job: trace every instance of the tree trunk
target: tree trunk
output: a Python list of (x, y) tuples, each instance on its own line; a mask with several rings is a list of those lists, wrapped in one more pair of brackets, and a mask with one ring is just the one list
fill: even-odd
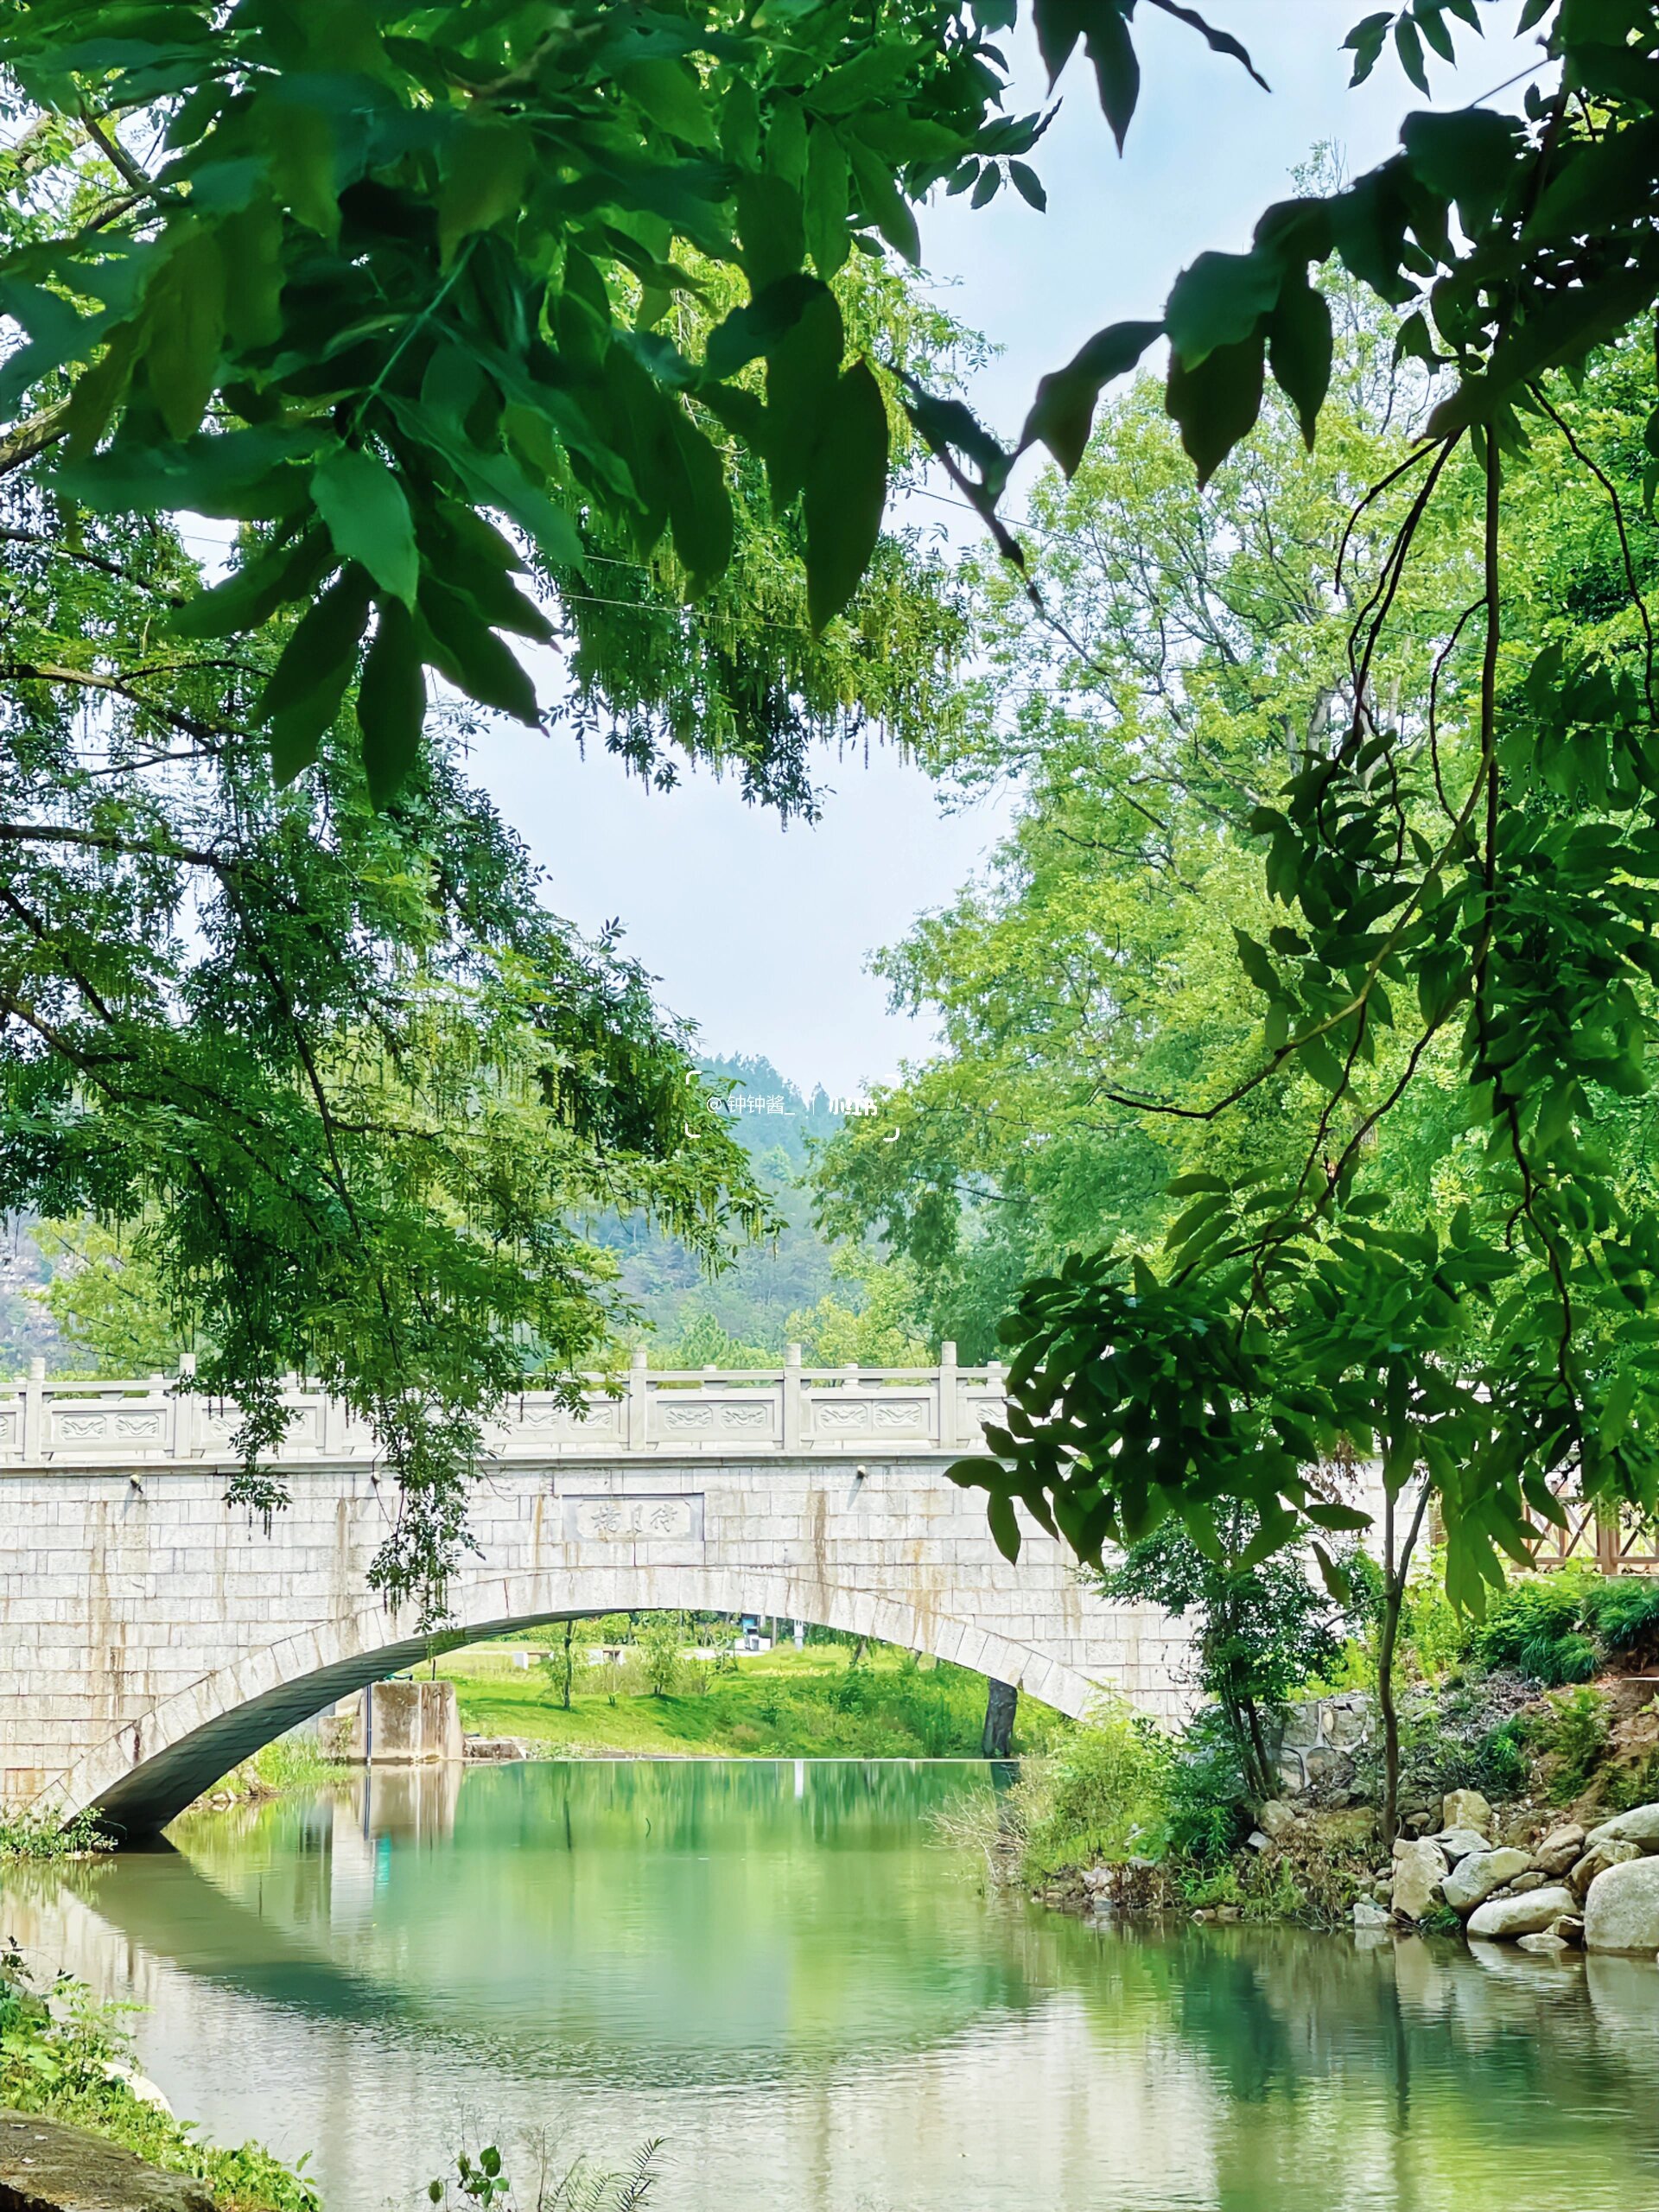
[(1255, 1770), (1251, 1794), (1258, 1805), (1273, 1796), (1275, 1779), (1264, 1742), (1259, 1710), (1254, 1700), (1247, 1699), (1243, 1701), (1243, 1709), (1249, 1732), (1249, 1740)]
[[(1391, 1849), (1399, 1827), (1399, 1733), (1397, 1708), (1394, 1694), (1393, 1665), (1403, 1591), (1390, 1568), (1386, 1576), (1383, 1611), (1379, 1635), (1377, 1678), (1377, 1691), (1383, 1730), (1383, 1770), (1381, 1819), (1383, 1847)], [(1386, 1517), (1388, 1548), (1392, 1553), (1393, 1497), (1389, 1498)]]
[(1390, 1849), (1399, 1832), (1399, 1786), (1400, 1748), (1397, 1707), (1394, 1691), (1394, 1666), (1408, 1573), (1425, 1516), (1430, 1491), (1425, 1479), (1403, 1539), (1396, 1552), (1396, 1493), (1385, 1488), (1384, 1510), (1384, 1603), (1378, 1642), (1377, 1694), (1383, 1729), (1383, 1768), (1381, 1820), (1383, 1846)]
[(567, 1711), (571, 1710), (572, 1694), (574, 1618), (567, 1619), (564, 1627), (562, 1685), (562, 1707)]
[(994, 1678), (987, 1678), (987, 1706), (982, 1738), (982, 1757), (988, 1760), (1005, 1760), (1011, 1756), (1013, 1734), (1019, 1695), (1017, 1688)]

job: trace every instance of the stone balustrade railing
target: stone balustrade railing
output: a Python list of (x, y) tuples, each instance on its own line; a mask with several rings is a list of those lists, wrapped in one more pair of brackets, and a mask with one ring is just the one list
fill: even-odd
[[(907, 1455), (977, 1450), (985, 1419), (1001, 1419), (1005, 1401), (1001, 1366), (958, 1367), (949, 1343), (938, 1367), (919, 1370), (805, 1368), (793, 1345), (781, 1368), (767, 1370), (652, 1371), (641, 1354), (613, 1381), (594, 1378), (578, 1410), (550, 1392), (530, 1389), (512, 1400), (486, 1434), (492, 1459), (700, 1455)], [(78, 1471), (109, 1465), (214, 1466), (232, 1464), (239, 1415), (235, 1405), (200, 1393), (188, 1360), (175, 1379), (159, 1374), (133, 1381), (48, 1380), (38, 1360), (27, 1380), (0, 1394), (0, 1469)], [(372, 1461), (378, 1452), (373, 1434), (342, 1402), (295, 1379), (283, 1395), (289, 1424), (276, 1465)]]

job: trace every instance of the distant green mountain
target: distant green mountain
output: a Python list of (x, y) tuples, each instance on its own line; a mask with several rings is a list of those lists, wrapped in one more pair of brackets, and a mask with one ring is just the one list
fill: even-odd
[(821, 1086), (805, 1094), (762, 1056), (741, 1055), (701, 1060), (702, 1071), (724, 1096), (734, 1133), (743, 1144), (786, 1224), (775, 1242), (747, 1248), (728, 1272), (710, 1281), (677, 1243), (638, 1218), (605, 1224), (601, 1236), (621, 1257), (625, 1288), (652, 1325), (651, 1349), (658, 1360), (677, 1349), (687, 1365), (721, 1364), (743, 1348), (782, 1358), (789, 1313), (814, 1306), (832, 1289), (830, 1249), (812, 1228), (808, 1196), (799, 1186), (813, 1141), (832, 1136), (857, 1102), (830, 1096)]

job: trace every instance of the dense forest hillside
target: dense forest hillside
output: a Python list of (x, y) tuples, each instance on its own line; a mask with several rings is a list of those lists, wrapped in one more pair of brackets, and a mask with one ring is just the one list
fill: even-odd
[[(909, 1276), (899, 1281), (873, 1249), (852, 1247), (837, 1255), (813, 1226), (805, 1177), (814, 1145), (835, 1135), (861, 1102), (800, 1090), (761, 1055), (704, 1058), (699, 1065), (767, 1189), (781, 1224), (775, 1235), (745, 1249), (725, 1274), (709, 1279), (683, 1245), (637, 1216), (602, 1219), (591, 1232), (619, 1256), (624, 1291), (639, 1318), (626, 1333), (662, 1366), (753, 1365), (779, 1360), (791, 1337), (805, 1343), (809, 1360), (903, 1363), (923, 1351), (908, 1330)], [(143, 1238), (88, 1223), (48, 1224), (17, 1214), (0, 1225), (0, 1376), (24, 1373), (31, 1358), (42, 1356), (53, 1374), (137, 1373), (172, 1367), (180, 1348), (174, 1323), (157, 1300), (153, 1274), (139, 1254)]]
[(750, 1364), (759, 1355), (781, 1358), (791, 1315), (803, 1315), (823, 1300), (844, 1295), (844, 1280), (833, 1274), (831, 1250), (813, 1227), (809, 1194), (802, 1186), (812, 1146), (834, 1135), (858, 1102), (830, 1097), (821, 1087), (806, 1095), (761, 1055), (702, 1059), (702, 1071), (724, 1096), (732, 1127), (749, 1153), (784, 1224), (776, 1236), (747, 1248), (722, 1275), (709, 1280), (684, 1248), (638, 1217), (607, 1225), (601, 1235), (622, 1258), (625, 1284), (648, 1325), (642, 1336), (659, 1364)]

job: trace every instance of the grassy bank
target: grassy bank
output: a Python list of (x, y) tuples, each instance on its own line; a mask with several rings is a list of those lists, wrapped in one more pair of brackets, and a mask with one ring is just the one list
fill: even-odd
[[(971, 1757), (979, 1753), (985, 1706), (984, 1678), (964, 1669), (874, 1645), (855, 1662), (850, 1646), (817, 1643), (737, 1657), (721, 1669), (708, 1662), (683, 1664), (671, 1689), (654, 1694), (632, 1654), (616, 1665), (592, 1665), (578, 1656), (569, 1711), (563, 1708), (557, 1683), (535, 1663), (518, 1668), (523, 1645), (477, 1645), (436, 1661), (437, 1673), (455, 1681), (463, 1728), (471, 1735), (519, 1737), (569, 1756)], [(1015, 1750), (1038, 1749), (1065, 1725), (1049, 1708), (1022, 1700)]]

